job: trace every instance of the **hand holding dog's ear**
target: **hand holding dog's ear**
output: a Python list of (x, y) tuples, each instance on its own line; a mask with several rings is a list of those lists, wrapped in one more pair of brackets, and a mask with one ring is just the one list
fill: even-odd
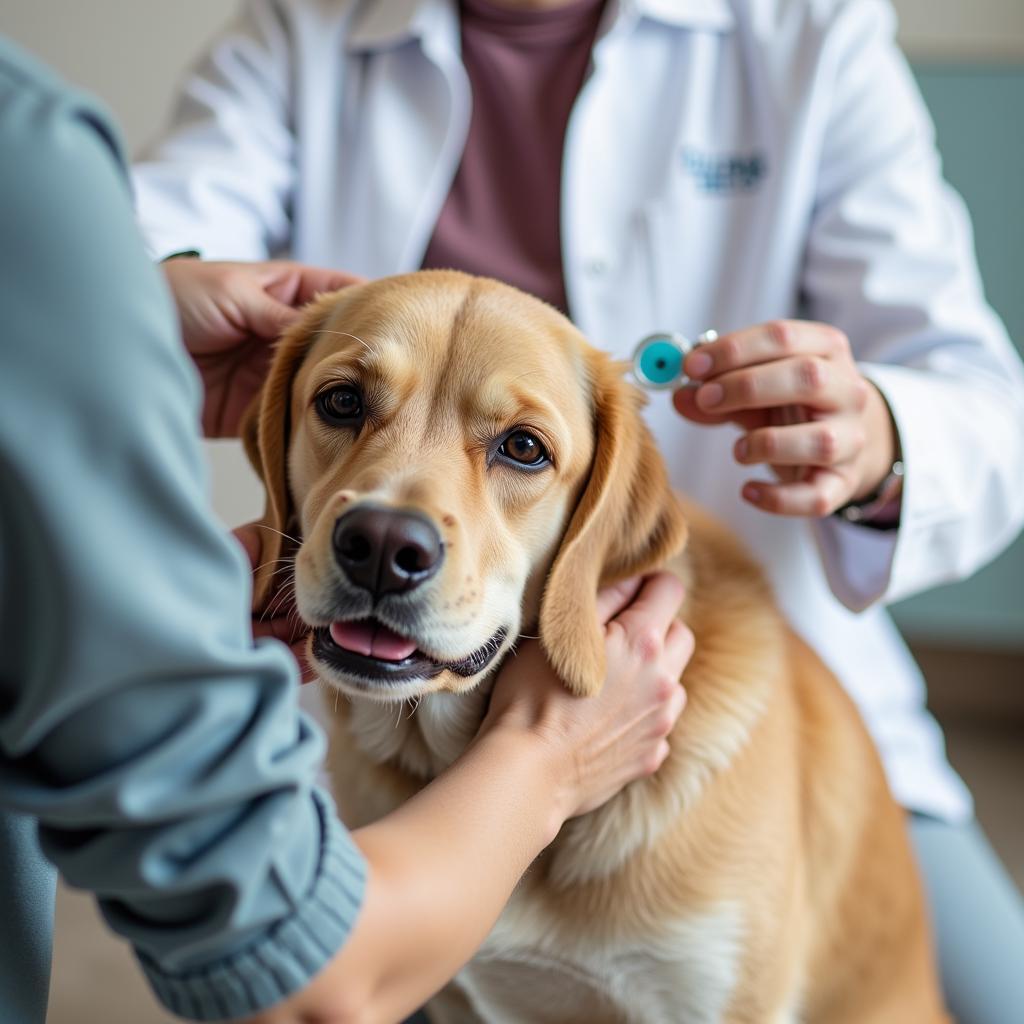
[(173, 259), (161, 265), (176, 303), (185, 345), (196, 363), (204, 383), (203, 431), (206, 437), (237, 437), (241, 418), (265, 379), (271, 358), (271, 344), (299, 317), (298, 309), (321, 293), (335, 291), (361, 280), (351, 274), (282, 261), (254, 263), (206, 262), (195, 259)]

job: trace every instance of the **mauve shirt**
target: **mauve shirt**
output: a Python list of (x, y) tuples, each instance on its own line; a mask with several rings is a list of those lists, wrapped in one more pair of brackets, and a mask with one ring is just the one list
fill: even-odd
[(423, 261), (423, 268), (454, 268), (506, 281), (567, 311), (561, 255), (560, 218), (561, 169), (565, 131), (571, 109), (586, 75), (605, 0), (574, 0), (563, 7), (547, 10), (507, 9), (486, 0), (460, 0), (462, 55), (472, 88), (473, 108), (464, 154)]

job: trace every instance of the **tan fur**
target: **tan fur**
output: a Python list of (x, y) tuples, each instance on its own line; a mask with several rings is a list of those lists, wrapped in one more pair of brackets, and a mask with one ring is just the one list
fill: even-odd
[[(689, 703), (673, 734), (670, 758), (655, 777), (632, 784), (600, 810), (568, 823), (525, 878), (479, 955), (429, 1008), (434, 1021), (636, 1022), (932, 1024), (945, 1020), (930, 956), (922, 895), (901, 813), (889, 795), (878, 758), (849, 699), (816, 655), (783, 622), (761, 572), (722, 526), (671, 494), (662, 462), (640, 417), (639, 393), (555, 311), (505, 286), (453, 273), (429, 272), (376, 282), (320, 299), (283, 341), (249, 433), (249, 451), (268, 488), (266, 526), (304, 538), (296, 560), (299, 607), (313, 625), (340, 584), (331, 562), (330, 530), (340, 511), (368, 498), (428, 514), (443, 530), (444, 567), (414, 608), (420, 646), (443, 661), (475, 649), (502, 623), (515, 635), (537, 625), (552, 662), (574, 691), (592, 694), (603, 679), (603, 644), (593, 622), (597, 583), (667, 565), (688, 585), (682, 616), (698, 640), (684, 679)], [(494, 664), (477, 678), (445, 672), (409, 691), (371, 692), (320, 666), (326, 680), (355, 699), (337, 707), (332, 769), (346, 822), (357, 827), (397, 806), (465, 749), (483, 715)], [(373, 399), (375, 419), (356, 436), (322, 429), (310, 407), (319, 384), (357, 372)], [(551, 445), (555, 466), (536, 474), (486, 465), (487, 444), (504, 429), (526, 425)], [(420, 701), (415, 714), (381, 702), (389, 696)], [(265, 560), (279, 558), (286, 542), (274, 533)], [(258, 578), (258, 594), (269, 592), (271, 568)]]

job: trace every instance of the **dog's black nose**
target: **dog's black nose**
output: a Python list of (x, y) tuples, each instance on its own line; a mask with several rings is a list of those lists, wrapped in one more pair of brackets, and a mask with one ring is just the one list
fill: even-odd
[(377, 597), (411, 590), (434, 575), (442, 563), (444, 550), (441, 537), (437, 529), (427, 517), (419, 513), (370, 504), (355, 507), (341, 516), (336, 522), (333, 539), (336, 560), (351, 582)]

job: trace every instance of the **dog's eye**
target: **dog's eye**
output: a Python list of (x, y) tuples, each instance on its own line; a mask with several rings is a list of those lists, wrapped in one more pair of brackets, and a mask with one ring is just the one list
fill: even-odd
[(550, 457), (544, 445), (532, 434), (523, 430), (517, 430), (507, 436), (499, 449), (499, 453), (509, 460), (522, 466), (533, 468), (538, 468), (550, 462)]
[(318, 412), (322, 419), (331, 424), (343, 424), (347, 425), (362, 418), (363, 412), (361, 395), (357, 389), (350, 385), (340, 385), (324, 391), (317, 395), (315, 404)]

